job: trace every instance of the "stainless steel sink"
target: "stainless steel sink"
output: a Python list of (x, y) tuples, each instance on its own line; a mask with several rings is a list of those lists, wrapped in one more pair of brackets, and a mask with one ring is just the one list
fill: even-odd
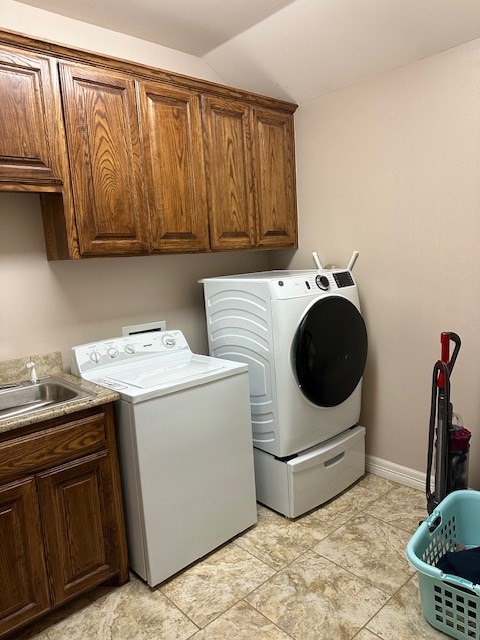
[(0, 385), (0, 419), (9, 418), (22, 415), (48, 407), (53, 407), (78, 399), (92, 396), (93, 394), (73, 384), (55, 377), (41, 378), (37, 383), (24, 382), (4, 385)]

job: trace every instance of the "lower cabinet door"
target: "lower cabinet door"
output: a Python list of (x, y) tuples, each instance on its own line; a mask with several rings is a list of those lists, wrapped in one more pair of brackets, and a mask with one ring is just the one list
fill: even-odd
[(112, 528), (108, 498), (111, 493), (111, 482), (110, 465), (107, 451), (103, 451), (36, 475), (42, 512), (47, 560), (50, 574), (52, 595), (55, 604), (62, 602), (99, 584), (115, 574), (119, 568), (113, 545), (109, 543), (109, 532)]
[(7, 631), (12, 630), (35, 618), (50, 608), (50, 604), (43, 549), (39, 508), (34, 477), (30, 477), (0, 487), (0, 636)]

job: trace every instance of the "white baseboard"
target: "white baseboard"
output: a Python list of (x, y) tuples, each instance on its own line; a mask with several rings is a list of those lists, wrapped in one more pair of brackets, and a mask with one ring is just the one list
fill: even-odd
[[(422, 472), (387, 461), (374, 456), (366, 455), (366, 471), (375, 475), (394, 481), (398, 483), (418, 490), (425, 491), (426, 474)], [(432, 478), (431, 485), (433, 489), (434, 482)]]

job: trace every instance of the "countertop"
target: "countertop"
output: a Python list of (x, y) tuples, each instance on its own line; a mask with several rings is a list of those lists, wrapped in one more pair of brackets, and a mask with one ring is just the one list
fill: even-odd
[(39, 379), (53, 376), (76, 385), (81, 388), (93, 394), (89, 397), (68, 401), (56, 406), (52, 406), (30, 412), (26, 415), (0, 419), (0, 434), (56, 417), (65, 415), (117, 400), (120, 396), (116, 392), (84, 380), (68, 373), (63, 370), (61, 352), (55, 352), (50, 354), (36, 355), (9, 361), (0, 362), (0, 384), (25, 381), (30, 378), (26, 366), (27, 362), (31, 361), (35, 362), (37, 374)]

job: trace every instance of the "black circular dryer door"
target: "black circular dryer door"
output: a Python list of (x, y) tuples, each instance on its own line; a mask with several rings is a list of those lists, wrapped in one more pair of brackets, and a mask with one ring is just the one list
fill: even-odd
[(349, 301), (341, 297), (331, 296), (315, 303), (305, 314), (295, 335), (293, 346), (293, 367), (297, 382), (304, 395), (313, 403), (322, 407), (331, 407), (339, 405), (351, 395), (357, 386), (364, 372), (367, 353), (367, 334), (365, 324), (361, 315), (355, 306)]

